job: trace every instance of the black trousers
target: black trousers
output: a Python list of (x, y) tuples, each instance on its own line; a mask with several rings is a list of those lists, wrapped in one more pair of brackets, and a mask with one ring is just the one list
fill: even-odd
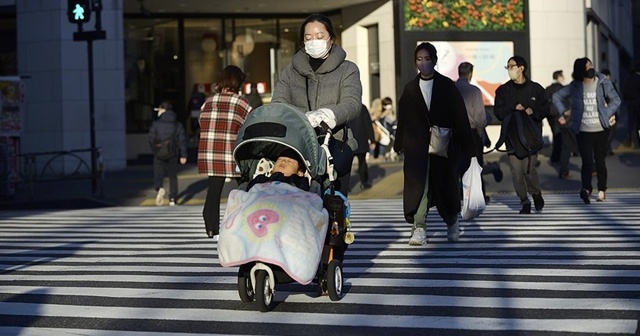
[(604, 131), (591, 133), (581, 132), (577, 135), (578, 145), (582, 161), (581, 176), (582, 188), (590, 192), (593, 190), (592, 183), (592, 175), (594, 162), (595, 160), (595, 170), (597, 174), (597, 187), (599, 191), (606, 191), (607, 187), (607, 178), (606, 157), (607, 151), (609, 130), (605, 129)]
[(576, 145), (576, 136), (570, 128), (566, 127), (561, 127), (559, 131), (560, 140), (561, 148), (559, 156), (559, 174), (561, 175), (569, 172), (568, 166), (572, 152), (575, 151)]
[[(219, 234), (220, 216), (220, 207), (221, 197), (225, 182), (226, 177), (220, 176), (209, 176), (207, 181), (208, 187), (203, 211), (203, 215), (206, 231), (213, 231), (214, 235)], [(237, 184), (238, 180), (239, 179), (235, 179)]]
[(168, 160), (160, 160), (154, 157), (154, 188), (157, 192), (158, 189), (163, 187), (163, 182), (165, 175), (169, 180), (169, 199), (176, 199), (178, 194), (178, 181), (177, 176), (178, 164), (179, 164), (177, 156)]
[(357, 171), (360, 178), (360, 180), (361, 184), (365, 184), (368, 183), (369, 179), (368, 166), (366, 160), (366, 154), (368, 153), (358, 153), (354, 155), (354, 158), (357, 158), (358, 162), (358, 166)]

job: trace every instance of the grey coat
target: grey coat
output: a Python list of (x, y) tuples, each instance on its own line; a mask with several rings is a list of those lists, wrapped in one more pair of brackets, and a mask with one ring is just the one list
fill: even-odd
[[(356, 64), (346, 59), (346, 51), (334, 43), (328, 57), (320, 67), (314, 73), (309, 62), (309, 57), (302, 48), (294, 55), (290, 64), (282, 71), (275, 87), (271, 102), (278, 103), (286, 103), (294, 106), (302, 112), (312, 111), (322, 108), (327, 108), (333, 111), (336, 118), (335, 138), (342, 139), (343, 125), (357, 117), (361, 109), (362, 91), (359, 70)], [(357, 149), (353, 141), (349, 141), (350, 148)]]

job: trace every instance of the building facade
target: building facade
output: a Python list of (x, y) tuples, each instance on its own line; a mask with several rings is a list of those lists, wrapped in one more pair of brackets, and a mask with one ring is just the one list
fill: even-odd
[[(531, 78), (544, 86), (550, 84), (552, 71), (563, 69), (568, 78), (575, 58), (590, 57), (597, 69), (607, 68), (621, 81), (634, 64), (633, 13), (635, 0), (543, 0), (437, 1), (391, 0), (387, 1), (370, 1), (326, 11), (339, 34), (338, 42), (347, 52), (347, 57), (359, 65), (363, 87), (363, 103), (368, 106), (375, 97), (390, 97), (395, 102), (405, 83), (416, 74), (413, 61), (413, 50), (419, 41), (436, 41), (440, 57), (438, 70), (456, 80), (457, 66), (462, 58), (484, 66), (476, 68), (477, 77), (486, 82), (486, 104), (492, 106), (492, 86), (508, 80), (504, 65), (511, 54), (520, 54), (529, 60)], [(101, 22), (107, 39), (94, 41), (95, 145), (100, 148), (108, 170), (123, 170), (129, 161), (149, 153), (145, 135), (154, 116), (153, 107), (165, 100), (171, 101), (191, 136), (197, 134), (197, 109), (202, 97), (210, 93), (221, 69), (230, 64), (241, 66), (248, 76), (247, 81), (258, 83), (264, 101), (268, 102), (279, 72), (301, 46), (298, 39), (300, 24), (308, 14), (246, 9), (240, 14), (201, 9), (189, 12), (180, 8), (177, 1), (154, 1), (167, 6), (162, 11), (141, 1), (127, 0), (102, 0)], [(1, 76), (22, 76), (27, 97), (23, 105), (23, 129), (20, 139), (20, 151), (24, 153), (89, 148), (91, 135), (89, 107), (87, 42), (72, 41), (77, 26), (67, 21), (67, 0), (0, 0), (0, 36), (14, 42), (0, 46)], [(486, 13), (495, 13), (496, 28), (486, 29), (493, 18)], [(507, 13), (500, 17), (495, 6), (498, 2)], [(92, 21), (83, 26), (86, 31), (94, 28)], [(433, 9), (435, 5), (436, 15), (426, 15)]]

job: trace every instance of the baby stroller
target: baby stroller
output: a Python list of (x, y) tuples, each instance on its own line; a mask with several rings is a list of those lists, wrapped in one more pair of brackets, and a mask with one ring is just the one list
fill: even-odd
[[(238, 266), (238, 290), (240, 298), (243, 302), (257, 301), (260, 311), (265, 312), (273, 309), (276, 284), (294, 281), (305, 285), (313, 281), (318, 285), (320, 295), (327, 294), (333, 302), (343, 297), (342, 264), (347, 243), (354, 242), (348, 221), (346, 200), (335, 192), (332, 158), (328, 148), (330, 134), (318, 135), (303, 113), (288, 105), (275, 103), (259, 107), (248, 116), (239, 132), (233, 154), (241, 175), (239, 188), (231, 191), (222, 223), (218, 245), (218, 254), (223, 267)], [(266, 160), (274, 161), (282, 152), (293, 150), (302, 158), (310, 185), (309, 191), (304, 191), (286, 183), (273, 182), (254, 185), (247, 190), (250, 181), (260, 172), (264, 173)]]

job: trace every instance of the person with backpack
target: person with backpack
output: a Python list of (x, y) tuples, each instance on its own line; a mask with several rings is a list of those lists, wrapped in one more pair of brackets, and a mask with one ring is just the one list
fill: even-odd
[(543, 148), (542, 131), (542, 120), (549, 115), (549, 104), (545, 97), (545, 89), (539, 84), (529, 79), (526, 74), (529, 65), (523, 57), (515, 55), (510, 58), (505, 68), (508, 72), (510, 80), (496, 89), (494, 112), (495, 116), (502, 122), (501, 129), (501, 135), (495, 147), (496, 149), (505, 144), (509, 160), (514, 188), (522, 206), (519, 214), (531, 214), (531, 204), (528, 194), (531, 194), (534, 201), (535, 210), (539, 212), (544, 208), (544, 202), (540, 186), (538, 173), (536, 169), (537, 153)]
[(558, 111), (563, 111), (558, 120), (561, 125), (567, 123), (564, 116), (572, 116), (568, 124), (571, 130), (575, 133), (582, 162), (581, 171), (581, 178), (582, 188), (579, 194), (585, 204), (589, 204), (592, 191), (592, 175), (594, 159), (598, 190), (597, 201), (602, 202), (606, 201), (607, 177), (606, 158), (608, 147), (608, 137), (611, 125), (615, 122), (614, 115), (621, 103), (621, 100), (611, 81), (602, 74), (596, 73), (592, 63), (587, 57), (575, 59), (574, 63), (571, 83), (557, 92), (553, 96), (553, 103)]
[(166, 192), (163, 186), (163, 181), (165, 176), (169, 178), (169, 206), (175, 206), (178, 192), (178, 182), (177, 175), (178, 163), (183, 165), (187, 163), (187, 142), (185, 130), (182, 124), (177, 121), (177, 117), (170, 103), (165, 101), (161, 103), (158, 107), (154, 109), (158, 114), (158, 119), (153, 122), (148, 135), (149, 144), (154, 155), (154, 187), (157, 192), (155, 202), (157, 206), (163, 205)]

